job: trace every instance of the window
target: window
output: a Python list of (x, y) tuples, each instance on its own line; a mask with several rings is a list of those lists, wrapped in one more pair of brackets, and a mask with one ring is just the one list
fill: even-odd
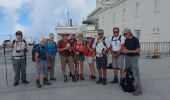
[(160, 0), (154, 0), (154, 13), (160, 13), (160, 2), (161, 4)]
[(113, 25), (117, 24), (116, 23), (116, 13), (113, 13)]
[(137, 18), (139, 18), (140, 7), (140, 3), (138, 2), (136, 3), (135, 16)]
[(122, 22), (125, 22), (125, 18), (126, 14), (125, 16), (126, 12), (126, 10), (125, 7), (122, 11)]
[(102, 26), (104, 26), (104, 15), (102, 18)]

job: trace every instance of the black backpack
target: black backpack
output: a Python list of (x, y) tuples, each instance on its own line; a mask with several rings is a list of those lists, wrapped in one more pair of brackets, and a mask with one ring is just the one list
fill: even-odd
[(35, 61), (35, 55), (36, 49), (39, 45), (40, 47), (40, 44), (37, 44), (33, 46), (32, 51), (32, 61)]
[(130, 93), (135, 91), (134, 80), (133, 73), (131, 69), (125, 69), (124, 73), (127, 73), (125, 74), (125, 78), (123, 78), (120, 82), (120, 84), (122, 88), (124, 91), (125, 92), (129, 92)]

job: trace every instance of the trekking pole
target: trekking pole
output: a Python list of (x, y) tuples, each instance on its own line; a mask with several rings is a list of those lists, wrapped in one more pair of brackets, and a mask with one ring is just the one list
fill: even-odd
[(4, 55), (5, 65), (5, 69), (6, 79), (6, 83), (8, 87), (8, 75), (7, 71), (8, 73), (7, 67), (6, 58), (6, 54), (5, 49), (6, 45), (5, 43), (3, 47), (4, 51)]

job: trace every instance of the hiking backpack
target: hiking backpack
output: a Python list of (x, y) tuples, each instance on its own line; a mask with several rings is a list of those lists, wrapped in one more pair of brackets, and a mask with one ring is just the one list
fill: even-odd
[(36, 49), (39, 45), (40, 47), (40, 44), (37, 44), (33, 46), (32, 51), (32, 61), (35, 61), (35, 55)]
[(130, 93), (135, 91), (134, 80), (135, 80), (133, 76), (133, 73), (131, 69), (125, 69), (125, 72), (123, 73), (126, 73), (124, 78), (122, 80), (121, 78), (120, 84), (122, 88), (124, 91), (125, 92), (129, 92)]

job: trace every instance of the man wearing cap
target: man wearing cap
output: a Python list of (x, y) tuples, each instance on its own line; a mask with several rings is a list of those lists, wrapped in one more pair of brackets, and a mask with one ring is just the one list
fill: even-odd
[(104, 38), (104, 33), (103, 29), (99, 29), (98, 32), (98, 38), (96, 39), (95, 40), (92, 47), (94, 48), (92, 49), (96, 51), (96, 65), (98, 70), (99, 76), (99, 80), (95, 83), (99, 84), (102, 83), (104, 85), (108, 84), (107, 83), (106, 77), (107, 77), (106, 69), (107, 63), (107, 55), (110, 47), (110, 43), (106, 38), (105, 36)]
[(20, 81), (20, 76), (21, 78), (22, 83), (26, 84), (30, 83), (26, 80), (26, 57), (25, 59), (26, 55), (27, 47), (26, 41), (22, 39), (23, 36), (21, 31), (17, 31), (15, 35), (16, 35), (16, 40), (13, 40), (12, 47), (13, 48), (12, 53), (12, 63), (15, 74), (14, 80), (14, 84), (12, 85), (17, 86), (18, 86)]
[(135, 79), (136, 87), (136, 91), (132, 94), (136, 95), (138, 95), (142, 94), (142, 91), (140, 79), (138, 60), (140, 52), (141, 52), (140, 48), (140, 44), (138, 39), (134, 36), (133, 35), (130, 29), (126, 28), (124, 31), (124, 35), (126, 39), (125, 41), (124, 48), (122, 51), (126, 56), (125, 57), (125, 69), (131, 69), (133, 71), (133, 75)]
[(67, 33), (63, 33), (62, 35), (63, 39), (58, 42), (58, 50), (60, 53), (61, 65), (62, 71), (64, 78), (64, 82), (67, 82), (68, 81), (67, 76), (66, 67), (66, 63), (68, 63), (68, 65), (71, 71), (72, 75), (72, 81), (75, 82), (76, 82), (75, 75), (74, 66), (74, 62), (71, 54), (72, 50), (72, 47), (70, 47), (70, 43), (68, 39), (68, 34)]
[(49, 39), (47, 39), (46, 45), (48, 57), (49, 64), (50, 74), (50, 80), (54, 80), (55, 82), (56, 78), (54, 76), (54, 72), (55, 62), (55, 58), (57, 51), (57, 45), (55, 41), (54, 40), (54, 34), (52, 33), (49, 34)]

